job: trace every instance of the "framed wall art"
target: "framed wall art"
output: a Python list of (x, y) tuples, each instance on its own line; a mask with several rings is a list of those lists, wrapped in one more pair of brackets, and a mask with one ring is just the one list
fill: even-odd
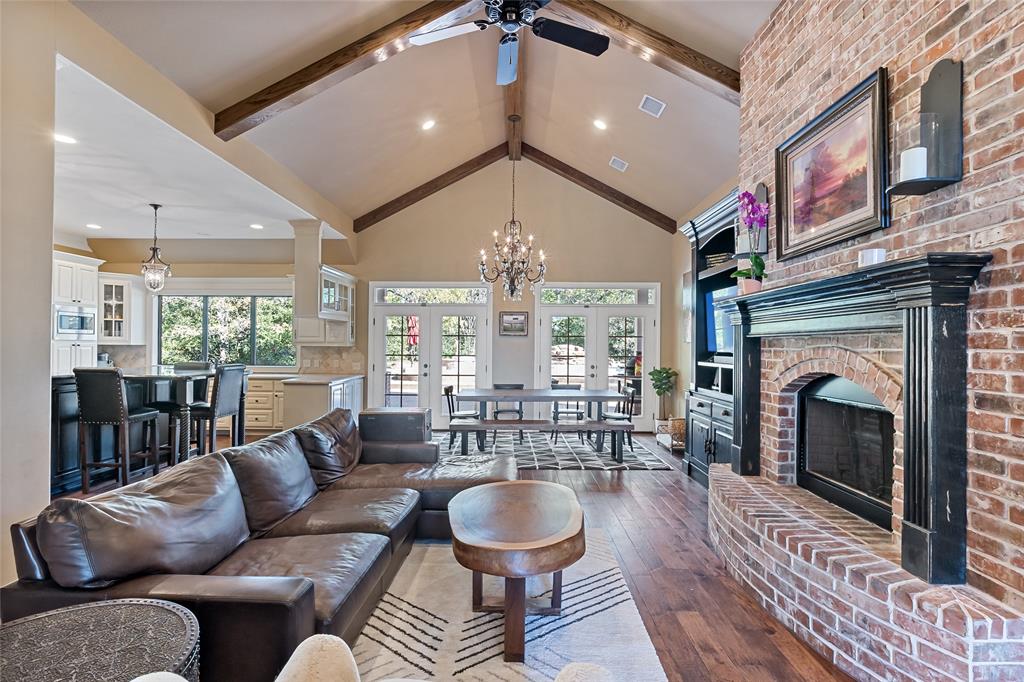
[(886, 69), (880, 68), (805, 126), (776, 149), (776, 255), (778, 260), (785, 260), (889, 225), (889, 202), (885, 191), (888, 185), (887, 107)]
[(508, 336), (528, 336), (528, 312), (499, 312), (499, 335)]

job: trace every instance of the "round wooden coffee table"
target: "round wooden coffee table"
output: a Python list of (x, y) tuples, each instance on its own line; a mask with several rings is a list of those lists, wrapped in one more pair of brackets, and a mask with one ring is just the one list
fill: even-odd
[[(492, 483), (473, 487), (458, 493), (450, 502), (448, 508), (452, 531), (454, 556), (460, 564), (473, 571), (473, 611), (503, 611), (505, 615), (504, 661), (523, 662), (525, 653), (525, 617), (527, 613), (560, 614), (561, 605), (562, 570), (579, 560), (585, 553), (583, 512), (574, 492), (568, 487), (551, 482), (530, 480)], [(528, 604), (526, 597), (526, 578), (553, 572), (553, 586), (550, 604)], [(481, 578), (484, 573), (505, 578), (505, 598), (503, 604), (484, 603)]]

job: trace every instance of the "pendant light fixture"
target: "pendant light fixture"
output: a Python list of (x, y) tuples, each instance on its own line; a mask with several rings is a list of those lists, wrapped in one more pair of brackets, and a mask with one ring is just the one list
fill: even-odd
[(163, 290), (167, 277), (171, 276), (170, 266), (160, 258), (160, 249), (157, 244), (157, 213), (162, 205), (150, 204), (154, 211), (153, 244), (150, 248), (151, 254), (148, 260), (143, 262), (141, 271), (144, 278), (144, 284), (148, 290), (155, 293)]
[(492, 262), (489, 268), (487, 255), (484, 249), (480, 250), (479, 269), (482, 283), (492, 283), (502, 278), (504, 299), (512, 301), (521, 301), (524, 289), (528, 283), (532, 291), (543, 284), (547, 266), (545, 261), (546, 257), (543, 250), (539, 250), (539, 261), (534, 269), (532, 259), (534, 237), (531, 233), (524, 242), (522, 232), (522, 223), (515, 218), (515, 161), (512, 161), (512, 196), (511, 219), (504, 226), (503, 235), (493, 231), (494, 240)]

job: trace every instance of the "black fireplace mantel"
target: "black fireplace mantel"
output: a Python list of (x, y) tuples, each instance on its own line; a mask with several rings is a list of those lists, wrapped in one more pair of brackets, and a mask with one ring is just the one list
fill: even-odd
[(987, 253), (929, 253), (913, 258), (882, 263), (839, 276), (769, 290), (727, 300), (722, 305), (735, 329), (733, 471), (742, 475), (760, 474), (760, 424), (761, 338), (884, 330), (903, 332), (903, 420), (904, 512), (902, 526), (902, 566), (930, 583), (960, 584), (966, 581), (966, 463), (967, 301), (974, 282), (992, 256)]

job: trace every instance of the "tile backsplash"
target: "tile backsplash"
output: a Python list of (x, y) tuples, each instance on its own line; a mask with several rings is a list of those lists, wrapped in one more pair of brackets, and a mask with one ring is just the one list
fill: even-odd
[(115, 367), (129, 368), (138, 367), (145, 367), (147, 364), (147, 347), (144, 345), (99, 345), (97, 349), (100, 352), (104, 352), (108, 353)]
[(360, 374), (366, 372), (366, 360), (362, 352), (356, 348), (349, 348), (326, 346), (299, 346), (299, 373), (327, 373)]

